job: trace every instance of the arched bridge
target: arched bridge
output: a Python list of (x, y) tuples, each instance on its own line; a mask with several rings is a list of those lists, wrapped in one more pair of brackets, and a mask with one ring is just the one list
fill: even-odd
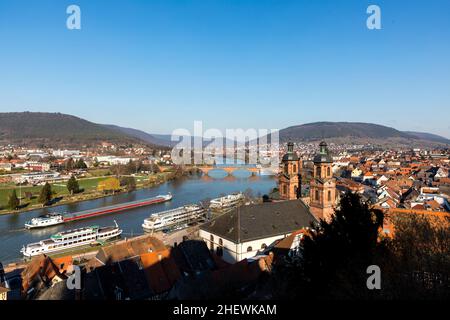
[(228, 173), (228, 174), (232, 174), (234, 171), (241, 170), (245, 170), (250, 172), (253, 174), (259, 174), (260, 172), (260, 168), (256, 167), (242, 166), (237, 165), (235, 166), (230, 166), (225, 165), (221, 166), (199, 166), (198, 169), (202, 171), (204, 174), (208, 174), (210, 170), (222, 170)]

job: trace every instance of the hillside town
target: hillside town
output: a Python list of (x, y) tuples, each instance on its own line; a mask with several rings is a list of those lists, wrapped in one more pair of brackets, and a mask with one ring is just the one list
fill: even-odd
[[(447, 226), (450, 218), (450, 150), (344, 150), (323, 141), (306, 147), (289, 142), (280, 151), (280, 168), (276, 177), (277, 187), (257, 201), (244, 202), (222, 213), (207, 217), (203, 222), (168, 234), (156, 233), (122, 239), (88, 253), (52, 256), (41, 254), (26, 262), (6, 265), (0, 268), (0, 289), (4, 299), (57, 299), (162, 300), (205, 299), (231, 297), (263, 299), (273, 297), (274, 289), (261, 286), (261, 279), (273, 273), (290, 259), (303, 256), (305, 239), (324, 223), (332, 223), (336, 210), (341, 210), (340, 202), (350, 194), (358, 195), (372, 210), (380, 210), (386, 216), (377, 233), (382, 237), (394, 238), (394, 222), (397, 215), (434, 217)], [(97, 154), (74, 150), (10, 150), (4, 150), (2, 163), (7, 177), (18, 177), (16, 183), (54, 182), (68, 174), (80, 173), (93, 167), (106, 167), (140, 160), (148, 164), (171, 165), (170, 157), (160, 153), (142, 160), (143, 150), (126, 150), (121, 157), (108, 153)], [(72, 290), (66, 285), (76, 268), (82, 268), (82, 287)], [(69, 161), (84, 162), (83, 168), (68, 170), (59, 168)], [(39, 180), (22, 179), (40, 175)]]

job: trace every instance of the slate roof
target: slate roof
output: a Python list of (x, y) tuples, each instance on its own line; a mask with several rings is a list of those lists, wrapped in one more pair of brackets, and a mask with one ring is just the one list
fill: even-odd
[(145, 253), (165, 250), (165, 246), (163, 242), (156, 238), (149, 235), (145, 235), (137, 238), (130, 239), (126, 241), (122, 241), (114, 245), (100, 248), (98, 254), (96, 255), (96, 259), (106, 265), (109, 262), (115, 262), (124, 260)]
[[(200, 227), (203, 230), (217, 235), (232, 242), (237, 243), (248, 241), (289, 233), (304, 227), (308, 227), (313, 223), (317, 223), (316, 219), (305, 204), (300, 200), (288, 200), (290, 201), (272, 202), (268, 202), (256, 205), (242, 206), (216, 218)], [(238, 229), (238, 221), (240, 221), (240, 226)]]

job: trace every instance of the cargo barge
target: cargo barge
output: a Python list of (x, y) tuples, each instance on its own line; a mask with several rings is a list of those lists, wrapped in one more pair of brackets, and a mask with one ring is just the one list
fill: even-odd
[[(51, 218), (54, 220), (50, 221), (48, 217), (41, 217), (35, 218), (25, 224), (25, 228), (29, 229), (47, 227), (53, 225), (85, 219), (91, 218), (99, 216), (123, 211), (137, 208), (154, 204), (161, 203), (168, 201), (172, 199), (172, 195), (170, 193), (166, 195), (159, 195), (155, 197), (124, 203), (98, 208), (86, 210), (74, 213), (67, 213), (63, 214), (57, 213), (53, 213)], [(44, 224), (42, 219), (46, 219)]]

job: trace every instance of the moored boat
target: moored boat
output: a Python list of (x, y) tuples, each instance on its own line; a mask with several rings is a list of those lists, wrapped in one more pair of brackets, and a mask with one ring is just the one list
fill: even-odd
[(25, 228), (29, 229), (36, 228), (42, 228), (68, 222), (91, 218), (107, 214), (115, 213), (163, 202), (170, 201), (173, 197), (171, 193), (164, 195), (159, 195), (155, 197), (129, 202), (103, 207), (81, 211), (80, 212), (59, 214), (50, 214), (45, 216), (34, 218), (29, 221), (25, 224)]
[(244, 195), (241, 193), (235, 193), (237, 194), (232, 194), (222, 197), (210, 200), (210, 209), (214, 210), (218, 210), (228, 208), (238, 204), (244, 200)]
[(159, 195), (155, 197), (141, 200), (104, 207), (88, 210), (70, 214), (64, 214), (64, 222), (74, 221), (89, 218), (112, 213), (118, 212), (150, 205), (164, 202), (172, 200), (173, 195), (170, 193), (166, 195)]
[(197, 220), (203, 216), (206, 210), (200, 205), (193, 204), (191, 205), (185, 205), (185, 206), (169, 210), (153, 214), (149, 218), (145, 219), (142, 225), (144, 231), (151, 232), (173, 227), (185, 223), (192, 222)]
[(34, 218), (33, 218), (25, 223), (25, 228), (28, 229), (43, 228), (60, 224), (64, 223), (64, 219), (62, 215), (58, 213), (49, 213), (49, 214), (42, 216)]
[(21, 249), (21, 253), (26, 257), (30, 257), (42, 254), (47, 254), (62, 251), (69, 249), (91, 244), (102, 243), (107, 240), (120, 236), (122, 232), (116, 222), (115, 226), (104, 227), (94, 226), (87, 227), (61, 232), (53, 235), (48, 239), (42, 240), (36, 243), (29, 244)]

